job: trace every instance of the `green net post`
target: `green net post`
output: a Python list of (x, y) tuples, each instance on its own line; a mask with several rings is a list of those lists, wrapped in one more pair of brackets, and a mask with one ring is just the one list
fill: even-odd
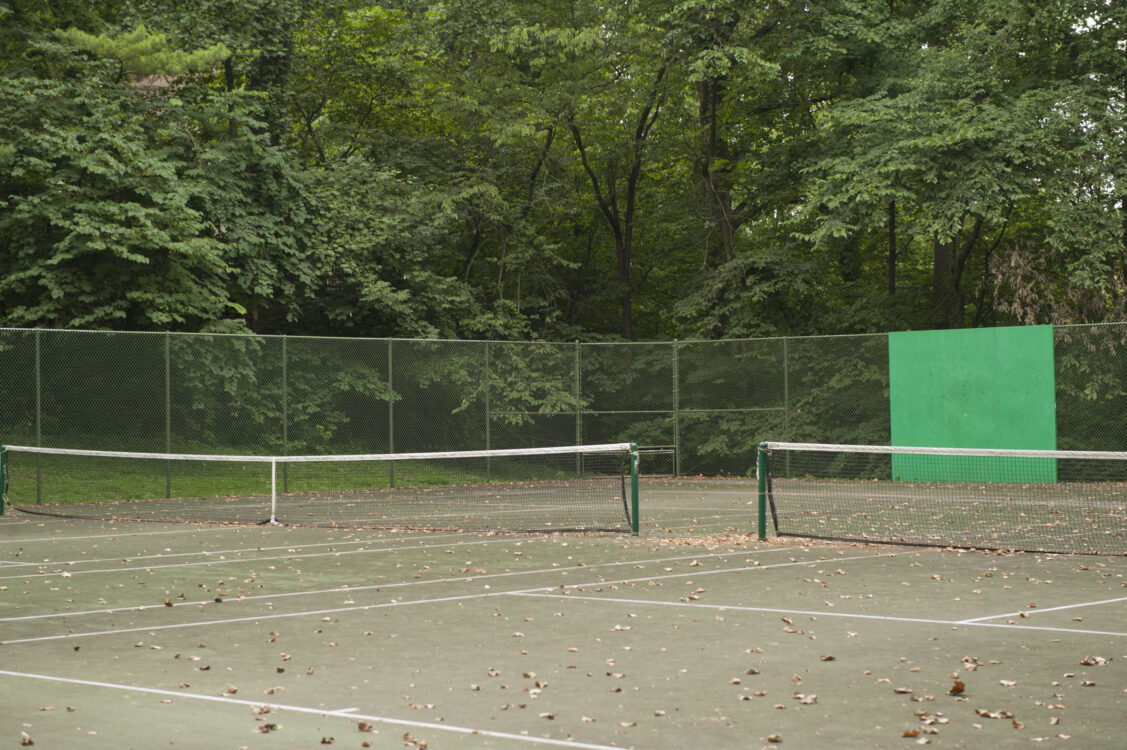
[(759, 443), (757, 454), (758, 503), (758, 537), (760, 541), (766, 540), (767, 533), (766, 522), (766, 512), (768, 488), (768, 476), (767, 443)]
[(640, 530), (639, 511), (639, 494), (638, 463), (639, 459), (637, 445), (632, 443), (630, 446), (630, 465), (631, 517), (632, 534), (638, 535)]
[(0, 446), (0, 515), (3, 515), (8, 500), (7, 493), (7, 450), (5, 446)]

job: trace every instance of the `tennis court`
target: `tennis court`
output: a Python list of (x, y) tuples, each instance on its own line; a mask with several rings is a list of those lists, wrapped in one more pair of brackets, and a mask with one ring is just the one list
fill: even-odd
[(755, 537), (757, 488), (753, 480), (642, 479), (640, 533), (523, 534), (73, 520), (9, 513), (0, 520), (0, 732), (5, 743), (45, 748), (280, 747), (462, 748), (910, 747), (914, 746), (1122, 748), (1127, 692), (1127, 558), (1120, 556), (1019, 554)]

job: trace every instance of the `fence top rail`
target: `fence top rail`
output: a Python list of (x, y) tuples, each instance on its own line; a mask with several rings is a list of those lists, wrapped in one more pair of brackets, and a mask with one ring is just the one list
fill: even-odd
[(458, 339), (343, 336), (328, 336), (226, 332), (132, 331), (128, 330), (35, 328), (0, 327), (0, 333), (72, 333), (79, 334), (169, 336), (262, 339), (361, 341), (377, 342), (440, 344), (542, 345), (547, 346), (573, 347), (577, 344), (584, 347), (615, 346), (659, 346), (674, 347), (703, 344), (722, 344), (843, 338), (872, 338), (889, 335), (885, 333), (820, 334), (796, 336), (756, 337), (721, 339), (672, 339), (645, 341), (580, 341)]
[(278, 463), (381, 461), (385, 462), (413, 460), (482, 458), (620, 452), (630, 452), (636, 449), (629, 442), (578, 446), (556, 446), (544, 448), (497, 449), (488, 450), (367, 454), (285, 456), (186, 454), (51, 448), (9, 445), (1, 446), (7, 453), (19, 452), (50, 455), (161, 460)]

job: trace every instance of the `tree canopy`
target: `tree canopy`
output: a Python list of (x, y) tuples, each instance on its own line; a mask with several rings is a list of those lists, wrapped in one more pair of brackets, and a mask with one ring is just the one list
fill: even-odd
[(0, 231), (0, 326), (549, 340), (708, 338), (1127, 319), (1127, 5), (1099, 0), (832, 0), (821, 2), (706, 0), (505, 2), (496, 0), (202, 0), (5, 0), (0, 3)]

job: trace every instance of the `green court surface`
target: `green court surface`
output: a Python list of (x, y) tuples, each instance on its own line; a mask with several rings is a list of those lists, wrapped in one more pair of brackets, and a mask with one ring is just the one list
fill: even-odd
[(1010, 747), (1123, 748), (1127, 695), (1127, 557), (1016, 554), (756, 538), (754, 481), (643, 480), (641, 534), (502, 534), (76, 521), (9, 513), (0, 518), (0, 747), (73, 748), (570, 748), (804, 748)]

